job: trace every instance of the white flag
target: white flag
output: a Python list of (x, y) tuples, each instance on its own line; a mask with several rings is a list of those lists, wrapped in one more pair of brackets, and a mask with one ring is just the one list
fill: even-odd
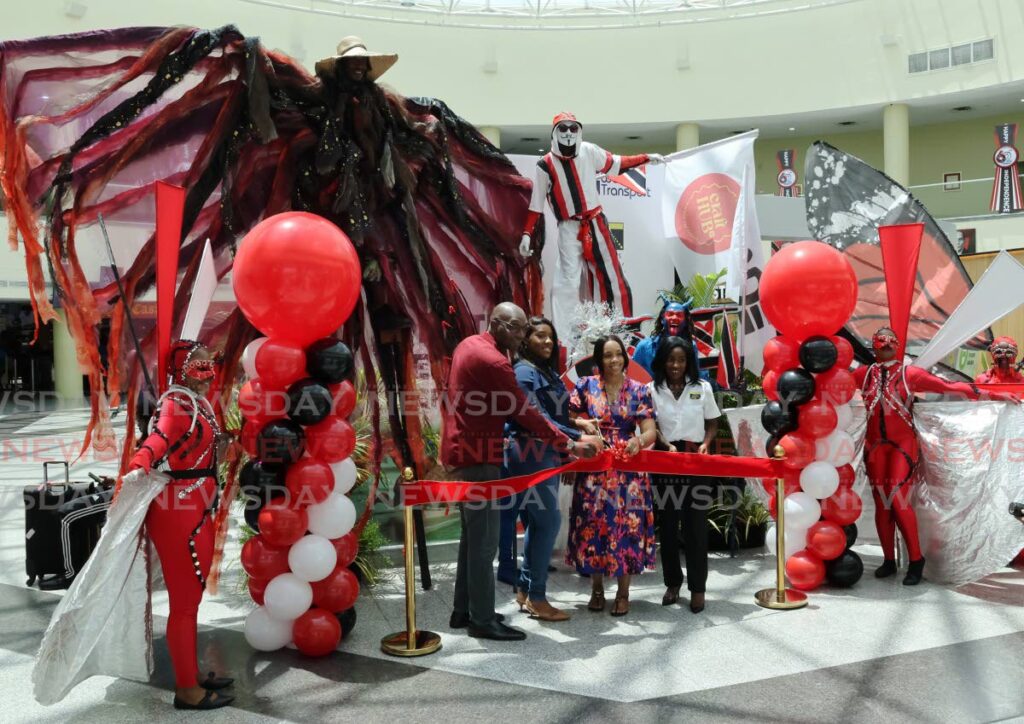
[(743, 328), (738, 343), (744, 367), (759, 374), (763, 367), (762, 349), (776, 332), (763, 315), (758, 295), (760, 277), (764, 266), (763, 248), (754, 203), (755, 175), (753, 146), (758, 134), (757, 130), (667, 156), (661, 207), (664, 236), (679, 277), (686, 283), (696, 274), (712, 274), (726, 269), (726, 295), (737, 302), (741, 309)]

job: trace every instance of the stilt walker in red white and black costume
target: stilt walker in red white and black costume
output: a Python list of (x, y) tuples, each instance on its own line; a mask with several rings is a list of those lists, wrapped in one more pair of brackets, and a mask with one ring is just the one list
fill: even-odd
[(994, 339), (988, 350), (991, 357), (993, 366), (975, 377), (975, 383), (982, 384), (1024, 384), (1024, 377), (1017, 368), (1016, 364), (1018, 353), (1018, 347), (1016, 342), (1012, 337), (1002, 336)]
[[(919, 447), (913, 419), (914, 393), (931, 393), (957, 395), (975, 400), (982, 394), (973, 384), (948, 382), (918, 367), (905, 365), (896, 356), (901, 347), (894, 330), (884, 327), (873, 334), (872, 345), (876, 363), (856, 369), (853, 374), (861, 389), (868, 420), (864, 444), (864, 459), (875, 506), (875, 522), (884, 557), (883, 565), (874, 572), (879, 579), (897, 573), (895, 550), (895, 531), (898, 527), (907, 547), (910, 561), (903, 585), (917, 585), (921, 580), (925, 561), (920, 546), (916, 516), (910, 500), (919, 454)], [(990, 392), (986, 395), (991, 399), (1016, 401), (1011, 395)]]
[(551, 294), (552, 315), (557, 331), (567, 340), (571, 338), (570, 321), (580, 298), (607, 303), (627, 317), (633, 316), (631, 291), (622, 269), (607, 222), (597, 197), (597, 175), (615, 175), (646, 163), (663, 163), (663, 157), (657, 154), (618, 156), (582, 139), (582, 124), (570, 113), (564, 112), (554, 116), (551, 135), (551, 150), (538, 161), (532, 196), (519, 251), (525, 258), (532, 255), (532, 236), (544, 209), (545, 199), (549, 202), (558, 222), (558, 261)]

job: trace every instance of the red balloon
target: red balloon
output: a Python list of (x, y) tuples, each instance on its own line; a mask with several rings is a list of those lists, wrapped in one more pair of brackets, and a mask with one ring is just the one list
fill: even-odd
[(331, 469), (327, 464), (308, 457), (304, 457), (286, 469), (286, 486), (290, 496), (291, 503), (295, 505), (304, 506), (323, 502), (334, 489), (334, 475)]
[(799, 407), (798, 412), (798, 432), (814, 438), (823, 437), (829, 434), (836, 428), (838, 421), (837, 414), (833, 405), (827, 402), (819, 400), (813, 400)]
[(337, 566), (346, 568), (354, 562), (358, 554), (359, 548), (359, 541), (354, 530), (339, 538), (330, 540), (334, 546), (337, 554)]
[(815, 459), (815, 443), (801, 434), (791, 433), (782, 437), (779, 442), (785, 453), (782, 465), (791, 470), (799, 470), (806, 466)]
[(331, 393), (333, 400), (332, 414), (343, 419), (347, 418), (351, 415), (355, 408), (356, 402), (356, 391), (352, 384), (346, 380), (334, 385), (330, 385), (328, 388)]
[(240, 433), (240, 440), (243, 450), (251, 457), (256, 457), (258, 453), (257, 441), (259, 431), (263, 425), (250, 421), (245, 421), (242, 426)]
[(287, 394), (281, 389), (272, 389), (260, 379), (252, 379), (246, 381), (240, 388), (238, 396), (238, 403), (239, 411), (245, 419), (254, 423), (260, 427), (270, 420), (284, 417), (287, 412)]
[(849, 464), (837, 468), (837, 472), (839, 473), (839, 487), (851, 488), (855, 481), (856, 476), (854, 468)]
[(816, 376), (815, 383), (815, 398), (836, 405), (845, 404), (851, 400), (856, 390), (856, 381), (852, 374), (847, 369), (838, 367)]
[[(791, 492), (795, 492), (800, 489), (799, 482), (800, 470), (786, 470), (783, 476), (784, 482), (784, 486), (787, 492), (787, 496)], [(776, 478), (761, 478), (762, 485), (767, 492), (772, 493), (776, 490)]]
[(845, 338), (838, 336), (832, 336), (831, 340), (836, 347), (837, 353), (837, 360), (834, 366), (844, 369), (848, 368), (854, 359), (854, 351), (850, 342)]
[(266, 588), (269, 583), (269, 579), (260, 579), (249, 577), (248, 582), (248, 590), (253, 601), (258, 605), (264, 605), (264, 596)]
[(337, 647), (341, 640), (342, 632), (340, 622), (331, 612), (321, 609), (313, 608), (300, 616), (293, 624), (293, 641), (300, 652), (308, 656), (315, 657), (324, 656), (334, 651)]
[(793, 339), (782, 336), (777, 336), (768, 340), (763, 349), (763, 356), (765, 368), (778, 373), (799, 366), (799, 344)]
[(327, 219), (306, 212), (287, 212), (270, 217), (255, 226), (243, 239), (234, 260), (232, 271), (233, 289), (240, 308), (247, 319), (266, 336), (282, 341), (291, 341), (303, 347), (317, 339), (330, 335), (342, 325), (352, 312), (361, 291), (361, 271), (357, 253), (346, 235)]
[[(777, 518), (777, 500), (776, 491), (774, 488), (769, 491), (769, 503), (768, 507), (770, 514), (773, 519)], [(798, 482), (791, 483), (787, 480), (784, 484), (784, 495), (787, 497), (801, 490)]]
[(807, 549), (823, 560), (831, 560), (842, 554), (846, 547), (846, 535), (842, 527), (831, 521), (825, 520), (813, 524), (808, 530), (806, 540)]
[(308, 517), (305, 510), (293, 507), (283, 502), (271, 502), (266, 504), (260, 512), (258, 518), (259, 527), (261, 534), (269, 544), (282, 547), (289, 547), (304, 536), (308, 527)]
[(313, 602), (315, 606), (331, 612), (338, 613), (352, 607), (356, 602), (360, 590), (358, 580), (352, 572), (345, 566), (338, 566), (326, 578), (311, 584), (313, 591)]
[(841, 527), (855, 522), (859, 517), (862, 511), (863, 504), (860, 496), (849, 487), (841, 487), (831, 496), (821, 501), (821, 511), (824, 518), (835, 523)]
[(244, 571), (253, 579), (268, 581), (280, 574), (289, 572), (288, 555), (288, 548), (280, 548), (271, 544), (260, 534), (251, 538), (243, 545), (241, 553), (241, 564)]
[(764, 374), (762, 382), (762, 388), (765, 395), (768, 400), (779, 400), (777, 389), (778, 374), (774, 371), (769, 371)]
[(793, 587), (800, 590), (808, 591), (816, 588), (824, 581), (825, 571), (825, 566), (820, 558), (808, 550), (802, 550), (789, 557), (785, 565), (786, 575)]
[(276, 339), (269, 339), (258, 350), (255, 359), (255, 365), (260, 380), (268, 387), (283, 389), (306, 375), (306, 355), (303, 347), (293, 343)]
[(769, 321), (784, 335), (789, 335), (799, 342), (815, 335), (830, 336), (848, 321), (856, 306), (858, 290), (857, 277), (850, 263), (842, 253), (828, 245), (817, 241), (804, 241), (786, 245), (769, 260), (762, 273), (759, 290), (763, 310)]
[(312, 458), (327, 463), (338, 462), (350, 456), (355, 448), (356, 438), (354, 429), (348, 422), (336, 416), (331, 415), (319, 423), (305, 428), (306, 438), (306, 448)]

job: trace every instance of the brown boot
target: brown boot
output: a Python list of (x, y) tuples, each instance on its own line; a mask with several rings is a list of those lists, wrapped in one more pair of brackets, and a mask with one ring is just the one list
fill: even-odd
[(543, 621), (554, 622), (566, 621), (570, 619), (570, 614), (554, 607), (547, 600), (541, 600), (537, 601), (531, 600), (526, 600), (526, 609), (529, 613), (531, 618), (535, 618)]

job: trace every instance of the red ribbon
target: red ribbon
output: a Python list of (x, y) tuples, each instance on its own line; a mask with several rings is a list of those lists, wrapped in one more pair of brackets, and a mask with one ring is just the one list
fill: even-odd
[(581, 459), (526, 475), (481, 482), (419, 480), (402, 486), (402, 503), (407, 506), (435, 503), (452, 503), (500, 499), (524, 491), (556, 475), (564, 473), (598, 473), (613, 470), (625, 472), (678, 476), (740, 477), (783, 477), (785, 470), (781, 460), (774, 459), (643, 450), (631, 457), (619, 457), (608, 449), (594, 458)]

